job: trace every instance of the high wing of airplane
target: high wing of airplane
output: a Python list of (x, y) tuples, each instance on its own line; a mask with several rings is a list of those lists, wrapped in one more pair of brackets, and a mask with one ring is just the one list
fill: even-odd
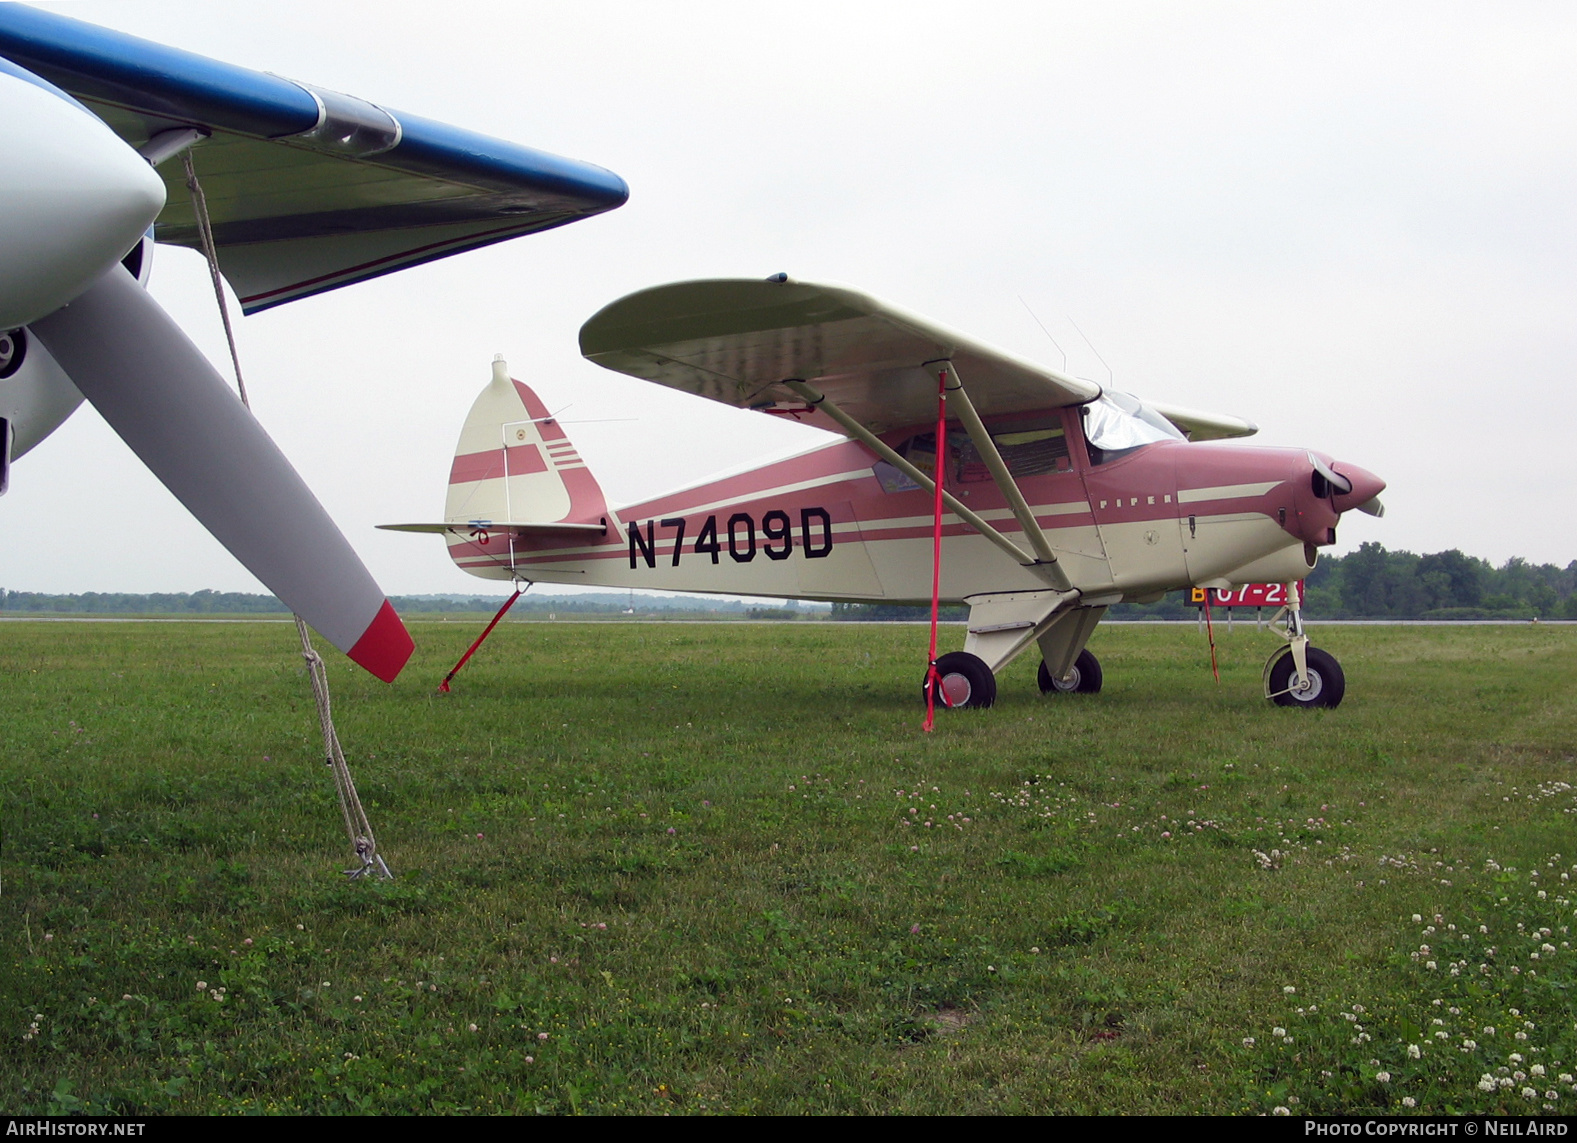
[[(1349, 508), (1380, 515), (1383, 481), (1363, 469), (1308, 450), (1205, 442), (1252, 436), (1256, 426), (1237, 418), (1154, 405), (1033, 364), (849, 287), (777, 277), (687, 282), (636, 292), (605, 307), (581, 327), (582, 354), (612, 369), (746, 409), (796, 416), (842, 434), (801, 454), (613, 510), (558, 422), (528, 386), (511, 379), (501, 361), (462, 429), (442, 523), (385, 527), (447, 532), (450, 557), (466, 571), (485, 578), (803, 598), (914, 603), (932, 600), (936, 482), (941, 481), (940, 599), (970, 606), (966, 646), (935, 661), (945, 706), (985, 707), (996, 699), (996, 673), (1027, 649), (1039, 648), (1041, 691), (1099, 691), (1103, 672), (1086, 644), (1109, 605), (1152, 601), (1179, 587), (1274, 582), (1290, 585), (1284, 644), (1265, 666), (1265, 694), (1283, 706), (1336, 706), (1346, 685), (1335, 658), (1307, 644), (1296, 590)], [(938, 441), (938, 390), (945, 392), (946, 426)]]
[[(155, 242), (202, 248), (205, 221), (219, 265), (248, 313), (613, 209), (628, 197), (624, 181), (606, 170), (375, 105), (352, 96), (231, 65), (18, 4), (0, 3), (0, 240), (0, 493), (15, 463), (87, 399), (168, 488), (265, 585), (337, 647), (380, 678), (391, 681), (411, 654), (412, 642), (384, 594), (296, 472), (226, 383), (145, 290)], [(184, 165), (188, 157), (204, 194), (190, 192)]]

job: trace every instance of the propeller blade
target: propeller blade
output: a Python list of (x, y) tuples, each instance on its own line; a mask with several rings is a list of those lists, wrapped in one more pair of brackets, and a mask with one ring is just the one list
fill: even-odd
[(302, 479), (236, 395), (172, 319), (118, 264), (70, 303), (30, 326), (71, 380), (150, 470), (241, 563), (326, 639), (379, 679), (393, 681), (413, 651), (413, 642), (387, 598)]
[(1363, 503), (1354, 506), (1356, 510), (1378, 518), (1384, 516), (1385, 508), (1379, 497), (1375, 496)]
[(1350, 479), (1340, 474), (1324, 462), (1312, 452), (1308, 452), (1307, 457), (1313, 467), (1326, 481), (1335, 495), (1348, 494), (1352, 492), (1353, 485)]

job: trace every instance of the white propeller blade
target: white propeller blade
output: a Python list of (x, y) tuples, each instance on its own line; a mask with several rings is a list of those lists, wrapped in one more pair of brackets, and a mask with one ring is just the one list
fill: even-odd
[(164, 310), (118, 265), (66, 306), (33, 323), (32, 330), (95, 408), (159, 479), (225, 547), (287, 605), (339, 649), (382, 680), (393, 681), (414, 648), (411, 639), (380, 588), (299, 475), (231, 389)]

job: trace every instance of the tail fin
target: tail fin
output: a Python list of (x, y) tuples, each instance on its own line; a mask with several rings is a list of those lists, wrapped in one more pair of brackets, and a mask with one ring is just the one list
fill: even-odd
[(451, 471), (445, 510), (446, 522), (503, 524), (548, 523), (597, 524), (609, 515), (603, 492), (559, 424), (528, 385), (512, 379), (501, 355), (493, 361), (491, 382), (476, 399), (463, 427)]

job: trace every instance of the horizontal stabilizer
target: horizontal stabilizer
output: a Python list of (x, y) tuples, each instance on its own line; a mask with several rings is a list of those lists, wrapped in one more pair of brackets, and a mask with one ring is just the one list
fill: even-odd
[(542, 523), (497, 523), (489, 521), (470, 521), (468, 522), (389, 524), (377, 525), (379, 529), (414, 533), (447, 534), (467, 536), (477, 532), (504, 533), (524, 536), (533, 535), (576, 534), (606, 534), (606, 524), (548, 522)]

